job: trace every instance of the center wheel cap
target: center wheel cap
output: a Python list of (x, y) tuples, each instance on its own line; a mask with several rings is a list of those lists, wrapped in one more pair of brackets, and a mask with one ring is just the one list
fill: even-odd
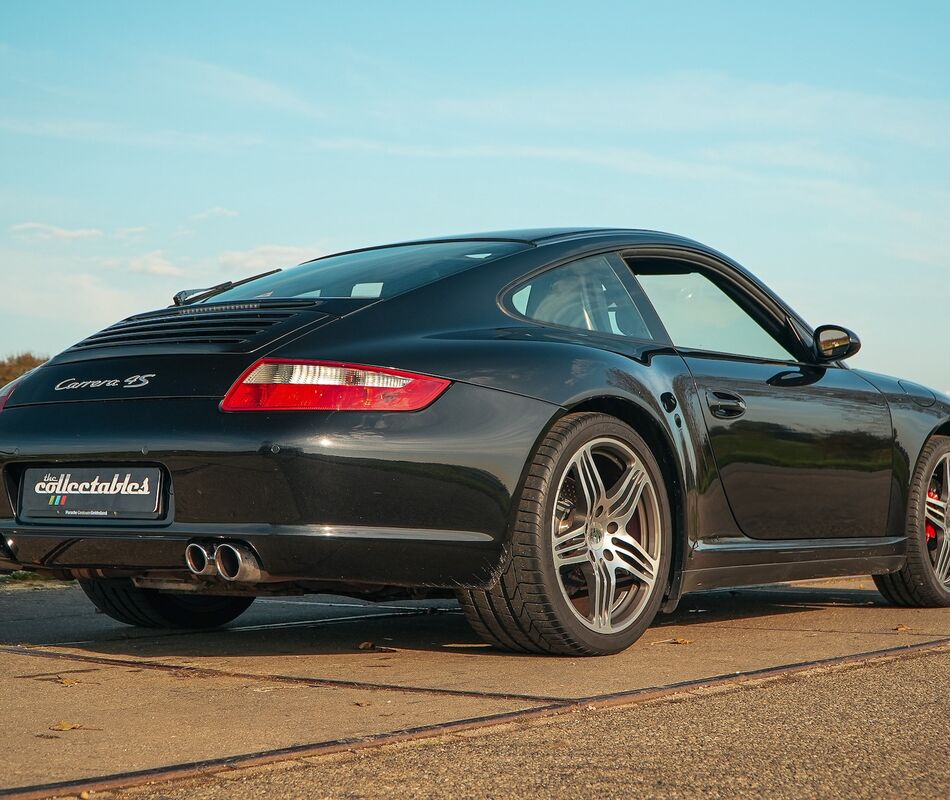
[(604, 537), (603, 529), (596, 525), (591, 527), (588, 533), (588, 542), (591, 547), (598, 547), (603, 543)]

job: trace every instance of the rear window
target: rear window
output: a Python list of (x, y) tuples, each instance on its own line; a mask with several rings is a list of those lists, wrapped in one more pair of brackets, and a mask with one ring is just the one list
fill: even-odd
[(210, 302), (272, 298), (387, 298), (418, 287), (485, 262), (528, 249), (528, 244), (502, 241), (466, 241), (396, 246), (328, 257), (311, 262), (238, 286), (209, 298)]

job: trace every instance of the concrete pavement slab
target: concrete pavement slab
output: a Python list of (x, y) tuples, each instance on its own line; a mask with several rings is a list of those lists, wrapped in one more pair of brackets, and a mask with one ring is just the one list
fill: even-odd
[[(142, 660), (267, 675), (287, 675), (423, 688), (532, 695), (542, 698), (574, 698), (642, 688), (817, 659), (824, 659), (937, 639), (950, 634), (950, 614), (945, 610), (908, 610), (883, 605), (879, 595), (859, 585), (837, 584), (769, 587), (698, 594), (687, 597), (676, 614), (663, 618), (634, 646), (620, 655), (597, 659), (542, 658), (501, 653), (481, 643), (459, 614), (444, 613), (423, 617), (353, 615), (337, 624), (326, 625), (326, 616), (289, 627), (245, 628), (236, 623), (230, 630), (200, 634), (98, 639), (78, 645), (58, 645), (58, 652)], [(365, 641), (391, 648), (393, 652), (358, 649)]]
[(27, 655), (0, 654), (0, 706), (3, 710), (2, 738), (6, 757), (0, 761), (0, 789), (79, 778), (284, 747), (301, 743), (361, 736), (415, 726), (514, 710), (531, 705), (524, 702), (303, 686), (173, 671), (147, 671), (136, 668), (56, 662)]

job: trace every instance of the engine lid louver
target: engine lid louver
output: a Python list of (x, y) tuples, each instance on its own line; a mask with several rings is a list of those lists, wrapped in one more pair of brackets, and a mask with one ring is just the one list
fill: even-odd
[(236, 303), (204, 304), (193, 306), (173, 307), (131, 316), (85, 339), (72, 347), (67, 353), (84, 353), (90, 351), (121, 349), (164, 351), (247, 352), (301, 326), (328, 316), (314, 311), (321, 303), (313, 300), (290, 300), (270, 301), (262, 300)]

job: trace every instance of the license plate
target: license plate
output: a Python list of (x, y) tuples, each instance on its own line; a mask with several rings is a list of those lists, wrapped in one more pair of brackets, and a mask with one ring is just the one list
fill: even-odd
[(86, 519), (157, 519), (161, 514), (161, 470), (157, 468), (125, 467), (105, 467), (81, 468), (27, 469), (24, 473), (21, 496), (21, 515), (31, 518)]

